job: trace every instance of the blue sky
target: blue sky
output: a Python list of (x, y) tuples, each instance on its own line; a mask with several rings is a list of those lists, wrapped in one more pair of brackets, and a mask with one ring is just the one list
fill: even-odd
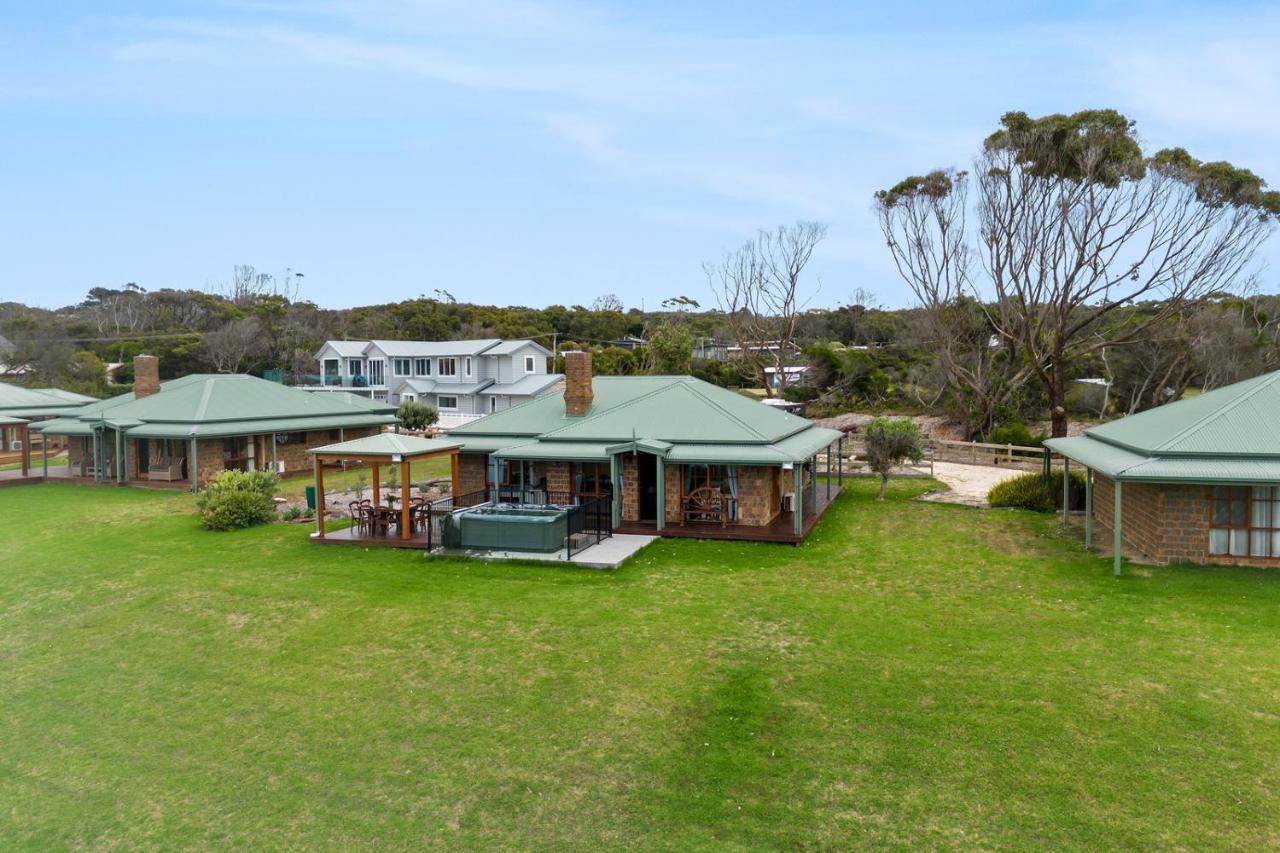
[[(857, 288), (871, 289), (889, 307), (910, 304), (909, 294), (895, 276), (869, 207), (872, 193), (906, 175), (942, 165), (966, 166), (1003, 111), (1018, 108), (1033, 114), (1112, 106), (1131, 116), (1151, 148), (1180, 144), (1202, 159), (1228, 159), (1280, 183), (1280, 10), (1260, 4), (1014, 3), (541, 2), (537, 0), (227, 0), (63, 3), (5, 4), (0, 14), (0, 245), (5, 261), (0, 297), (51, 307), (74, 303), (93, 286), (217, 287), (240, 262), (280, 275), (288, 268), (305, 272), (303, 296), (330, 308), (407, 298), (443, 288), (468, 301), (502, 304), (585, 304), (610, 291), (635, 307), (681, 293), (711, 302), (701, 267), (761, 228), (805, 218), (827, 221), (831, 232), (812, 264), (817, 305), (839, 305)], [(1264, 290), (1280, 291), (1275, 238), (1265, 251)]]

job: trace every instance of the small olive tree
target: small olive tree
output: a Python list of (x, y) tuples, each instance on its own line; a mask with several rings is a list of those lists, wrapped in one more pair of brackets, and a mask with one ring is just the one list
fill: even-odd
[(869, 423), (866, 431), (865, 450), (869, 466), (881, 479), (881, 485), (877, 500), (884, 500), (890, 474), (893, 468), (907, 461), (918, 462), (924, 455), (923, 440), (917, 424), (908, 419), (891, 419), (877, 416)]
[(439, 415), (435, 407), (412, 400), (406, 400), (399, 405), (397, 412), (397, 418), (402, 426), (409, 430), (420, 431), (437, 422)]

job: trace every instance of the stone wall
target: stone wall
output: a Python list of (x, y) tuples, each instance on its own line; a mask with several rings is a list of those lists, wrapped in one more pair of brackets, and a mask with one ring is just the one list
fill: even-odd
[(676, 464), (664, 464), (665, 468), (664, 473), (664, 490), (665, 516), (667, 524), (677, 524), (682, 522), (682, 500), (683, 466)]
[(769, 524), (781, 513), (781, 494), (779, 488), (779, 476), (783, 473), (778, 467), (742, 466), (737, 469), (739, 497), (738, 502), (738, 519), (740, 524), (748, 526), (761, 526)]
[(622, 494), (622, 511), (621, 516), (624, 521), (639, 521), (640, 513), (640, 497), (637, 454), (633, 452), (621, 455), (621, 465), (623, 485)]
[(487, 489), (488, 459), (487, 454), (465, 453), (459, 453), (459, 487), (461, 495)]

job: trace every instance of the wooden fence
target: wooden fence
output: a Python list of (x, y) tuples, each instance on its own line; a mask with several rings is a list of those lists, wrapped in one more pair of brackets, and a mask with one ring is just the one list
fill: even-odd
[[(1008, 468), (1031, 471), (1043, 471), (1045, 449), (1040, 447), (935, 439), (926, 441), (925, 455), (920, 463), (909, 467), (922, 473), (926, 471), (932, 476), (934, 462), (947, 462)], [(859, 474), (865, 467), (865, 448), (862, 443), (846, 439), (844, 453), (846, 473)], [(1062, 467), (1062, 457), (1052, 454), (1051, 465), (1056, 468)], [(820, 466), (825, 465), (825, 457), (819, 454), (818, 461)]]

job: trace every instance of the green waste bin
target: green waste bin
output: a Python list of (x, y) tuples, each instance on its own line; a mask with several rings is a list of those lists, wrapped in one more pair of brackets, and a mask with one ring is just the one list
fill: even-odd
[(308, 509), (312, 510), (316, 510), (316, 490), (315, 486), (306, 486), (305, 488), (306, 500)]

